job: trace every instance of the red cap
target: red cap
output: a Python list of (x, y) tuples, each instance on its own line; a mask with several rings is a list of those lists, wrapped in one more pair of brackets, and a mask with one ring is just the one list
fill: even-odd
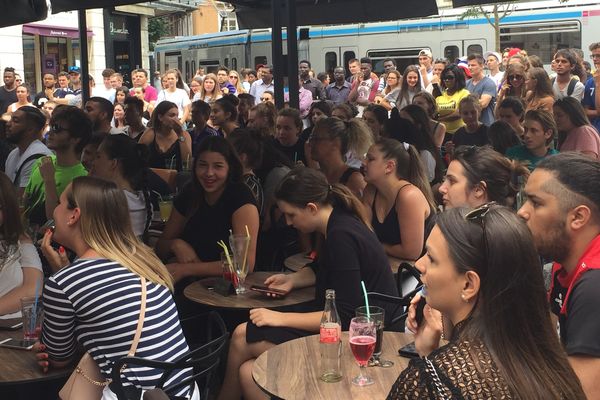
[(515, 55), (521, 52), (521, 49), (517, 48), (511, 48), (508, 53), (508, 58), (510, 58)]
[(464, 63), (459, 63), (457, 66), (461, 69), (462, 69), (467, 79), (469, 79), (472, 77), (471, 74), (471, 73), (467, 65), (463, 64)]

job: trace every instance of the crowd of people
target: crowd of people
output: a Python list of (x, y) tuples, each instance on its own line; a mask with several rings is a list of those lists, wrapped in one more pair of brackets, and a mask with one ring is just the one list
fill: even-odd
[[(26, 83), (16, 84), (14, 68), (5, 68), (0, 95), (0, 110), (4, 111), (0, 151), (0, 315), (19, 315), (19, 298), (32, 295), (45, 273), (44, 304), (47, 313), (37, 360), (43, 368), (63, 365), (76, 355), (76, 343), (83, 345), (108, 379), (113, 361), (125, 355), (136, 330), (141, 299), (154, 305), (141, 336), (142, 357), (169, 361), (188, 350), (178, 317), (194, 312), (181, 290), (198, 278), (222, 275), (220, 240), (227, 242), (231, 233), (251, 236), (248, 254), (249, 271), (281, 265), (286, 257), (301, 252), (316, 254), (315, 261), (293, 274), (274, 274), (264, 284), (286, 292), (315, 285), (316, 301), (287, 312), (251, 309), (248, 321), (233, 330), (220, 399), (266, 398), (250, 376), (255, 358), (271, 347), (297, 337), (318, 333), (327, 289), (335, 289), (343, 329), (347, 329), (356, 307), (362, 305), (361, 280), (368, 291), (398, 296), (388, 257), (415, 262), (426, 289), (425, 318), (416, 323), (417, 294), (409, 307), (406, 325), (415, 335), (418, 354), (390, 390), (389, 399), (454, 398), (600, 399), (600, 325), (593, 315), (600, 302), (595, 280), (600, 279), (600, 102), (600, 42), (588, 46), (597, 71), (586, 73), (578, 49), (559, 49), (546, 70), (538, 58), (515, 48), (452, 60), (434, 57), (429, 49), (420, 50), (417, 64), (398, 70), (395, 59), (383, 60), (384, 72), (378, 77), (369, 58), (353, 59), (331, 72), (315, 74), (308, 59), (298, 63), (299, 108), (275, 108), (272, 66), (237, 71), (222, 67), (207, 73), (201, 67), (191, 81), (185, 83), (179, 70), (168, 70), (152, 83), (143, 68), (132, 72), (132, 88), (123, 85), (123, 76), (111, 69), (102, 71), (103, 83), (91, 86), (92, 97), (82, 102), (80, 68), (43, 76), (43, 90), (32, 96)], [(173, 210), (156, 241), (149, 240), (149, 228), (156, 220), (158, 198), (173, 192), (156, 170), (173, 170), (185, 181), (174, 195)], [(153, 386), (153, 372), (122, 371), (128, 386), (139, 391)], [(193, 385), (182, 388), (179, 395), (194, 399), (198, 391)], [(191, 371), (182, 369), (173, 379), (186, 379)], [(37, 227), (47, 228), (35, 243)], [(124, 310), (117, 321), (110, 310)], [(114, 395), (107, 385), (104, 399)], [(450, 342), (440, 347), (441, 336)]]

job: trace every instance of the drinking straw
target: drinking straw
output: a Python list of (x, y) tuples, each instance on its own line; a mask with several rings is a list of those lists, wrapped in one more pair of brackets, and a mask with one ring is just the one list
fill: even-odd
[(245, 227), (247, 235), (248, 240), (246, 242), (244, 252), (243, 262), (242, 267), (245, 268), (246, 264), (249, 247), (250, 241), (250, 235), (249, 230), (247, 225), (245, 225)]
[(368, 299), (367, 292), (364, 281), (361, 280), (361, 284), (364, 296), (366, 308), (367, 318), (370, 318), (370, 309)]
[(37, 316), (37, 307), (39, 295), (40, 280), (36, 280), (35, 297), (32, 313), (33, 314), (30, 318), (30, 332), (33, 332), (35, 328)]
[(227, 247), (223, 241), (224, 240), (221, 240), (216, 243), (223, 249), (223, 250), (226, 256), (228, 262), (231, 267), (233, 265), (231, 261), (230, 255)]
[(152, 190), (152, 192), (156, 194), (159, 198), (159, 201), (162, 202), (163, 202), (163, 199), (160, 193), (156, 191)]

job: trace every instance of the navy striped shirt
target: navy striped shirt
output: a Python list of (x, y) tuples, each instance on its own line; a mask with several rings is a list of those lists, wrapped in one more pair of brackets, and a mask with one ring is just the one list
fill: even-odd
[[(45, 315), (43, 324), (42, 341), (46, 346), (50, 359), (59, 361), (68, 360), (74, 356), (78, 343), (93, 357), (105, 378), (110, 378), (113, 364), (129, 352), (136, 331), (141, 303), (141, 278), (118, 263), (104, 259), (80, 259), (51, 276), (45, 285), (43, 297)], [(142, 332), (135, 356), (143, 358), (164, 361), (171, 361), (188, 352), (188, 346), (182, 332), (176, 307), (172, 295), (166, 287), (147, 281), (146, 286), (147, 290), (146, 309)], [(152, 389), (163, 372), (156, 369), (133, 366), (122, 371), (124, 386), (133, 385), (142, 389)], [(168, 379), (167, 386), (192, 376), (192, 369), (178, 370)], [(176, 395), (190, 397), (190, 388), (186, 386)]]

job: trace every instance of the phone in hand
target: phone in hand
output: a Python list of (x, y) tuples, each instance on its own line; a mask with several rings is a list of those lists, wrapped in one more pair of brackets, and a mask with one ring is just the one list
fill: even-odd
[(417, 323), (418, 326), (420, 326), (423, 320), (424, 316), (424, 307), (426, 304), (426, 299), (425, 297), (421, 297), (417, 303), (416, 306), (416, 312), (415, 319)]
[(21, 340), (9, 338), (1, 341), (0, 342), (0, 347), (4, 347), (23, 350), (30, 350), (33, 346), (34, 342), (27, 340)]
[(254, 291), (266, 294), (271, 294), (279, 296), (284, 296), (288, 293), (280, 289), (270, 288), (266, 286), (253, 285), (250, 289)]

